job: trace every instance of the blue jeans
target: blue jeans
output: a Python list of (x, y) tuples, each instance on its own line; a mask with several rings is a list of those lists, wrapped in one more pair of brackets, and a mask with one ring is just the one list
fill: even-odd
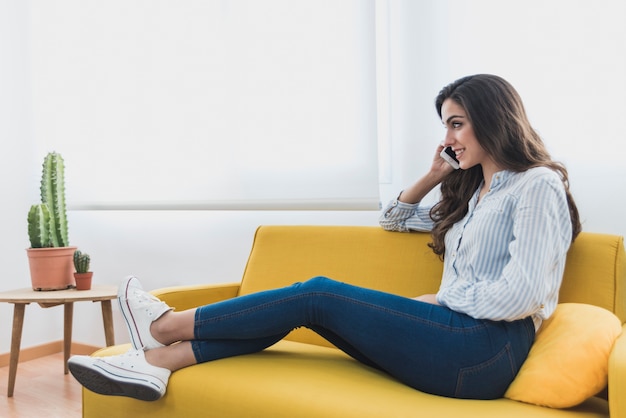
[(421, 391), (448, 397), (480, 399), (501, 398), (526, 358), (534, 339), (535, 329), (531, 318), (511, 322), (478, 320), (444, 307), (421, 302), (408, 298), (338, 282), (324, 277), (317, 277), (310, 280), (283, 288), (256, 293), (201, 307), (195, 313), (195, 340), (191, 342), (196, 359), (199, 363), (227, 357), (261, 351), (279, 341), (293, 329), (302, 326), (311, 329), (360, 362), (384, 371), (408, 385)]

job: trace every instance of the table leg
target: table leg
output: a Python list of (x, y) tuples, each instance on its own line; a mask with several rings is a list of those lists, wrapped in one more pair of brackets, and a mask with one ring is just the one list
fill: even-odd
[(112, 312), (112, 307), (111, 300), (102, 300), (101, 305), (104, 328), (106, 346), (111, 346), (115, 344), (114, 339), (114, 332)]
[(14, 306), (14, 310), (12, 334), (10, 357), (9, 374), (7, 396), (8, 398), (13, 396), (20, 349), (23, 324), (26, 303), (16, 303)]
[(73, 311), (73, 302), (68, 302), (64, 304), (64, 374), (69, 374), (68, 362), (70, 355), (71, 349), (72, 333)]

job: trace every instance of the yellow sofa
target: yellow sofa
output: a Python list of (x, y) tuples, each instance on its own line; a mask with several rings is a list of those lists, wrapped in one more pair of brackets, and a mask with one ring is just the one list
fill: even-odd
[[(83, 389), (83, 416), (92, 418), (129, 417), (182, 417), (186, 418), (203, 417), (361, 417), (507, 417), (597, 417), (626, 418), (626, 336), (618, 337), (609, 357), (608, 401), (600, 397), (591, 397), (578, 406), (565, 409), (550, 408), (504, 398), (491, 401), (461, 400), (434, 396), (411, 389), (385, 374), (356, 362), (307, 329), (296, 329), (284, 340), (263, 352), (196, 365), (173, 373), (165, 396), (157, 402), (145, 402), (123, 397), (105, 397)], [(165, 288), (153, 292), (177, 310), (181, 310), (265, 289), (279, 287), (320, 275), (355, 284), (407, 296), (436, 292), (443, 265), (427, 246), (431, 236), (424, 233), (393, 233), (374, 227), (324, 226), (262, 226), (257, 231), (242, 281), (230, 284)], [(626, 279), (624, 246), (622, 236), (582, 233), (570, 250), (559, 302), (575, 302), (599, 306), (615, 314), (622, 327), (626, 318)], [(121, 353), (129, 348), (128, 344), (102, 349), (93, 355), (103, 356)]]

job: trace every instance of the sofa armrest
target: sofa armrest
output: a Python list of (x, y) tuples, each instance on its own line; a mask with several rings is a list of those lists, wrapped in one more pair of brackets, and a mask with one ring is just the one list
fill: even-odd
[(232, 298), (237, 296), (240, 288), (240, 283), (225, 283), (225, 284), (181, 286), (170, 287), (157, 289), (150, 292), (165, 302), (177, 311), (181, 311)]
[(609, 369), (608, 374), (609, 386), (609, 409), (611, 418), (626, 418), (626, 399), (623, 395), (626, 391), (626, 325), (622, 325), (622, 333), (615, 342), (609, 360)]

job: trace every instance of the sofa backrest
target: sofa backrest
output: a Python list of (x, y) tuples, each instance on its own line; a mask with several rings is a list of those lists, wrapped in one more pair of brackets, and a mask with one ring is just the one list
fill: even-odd
[[(379, 227), (359, 226), (261, 226), (257, 230), (240, 289), (241, 295), (263, 290), (286, 286), (318, 276), (324, 276), (340, 281), (410, 297), (436, 292), (439, 286), (442, 272), (442, 263), (427, 245), (431, 240), (429, 233), (406, 233), (388, 232)], [(570, 250), (560, 297), (562, 302), (574, 302), (594, 304), (615, 312), (624, 323), (626, 319), (626, 303), (624, 291), (626, 286), (625, 258), (623, 238), (613, 235), (582, 233)], [(290, 334), (289, 339), (323, 345), (330, 344), (307, 329), (298, 329)]]
[(626, 256), (623, 237), (616, 235), (582, 232), (577, 238), (569, 250), (559, 298), (559, 302), (576, 302), (597, 305), (613, 312), (619, 317), (623, 324), (626, 320)]

